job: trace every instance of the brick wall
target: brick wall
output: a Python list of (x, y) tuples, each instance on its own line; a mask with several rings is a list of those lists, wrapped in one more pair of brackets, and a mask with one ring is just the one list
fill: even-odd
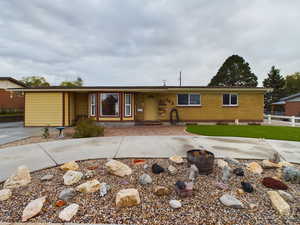
[(19, 111), (23, 111), (24, 109), (24, 96), (19, 93), (6, 91), (2, 89), (0, 89), (0, 111), (3, 111), (3, 109), (16, 109)]
[(300, 116), (300, 102), (286, 102), (285, 107), (285, 115), (288, 116)]

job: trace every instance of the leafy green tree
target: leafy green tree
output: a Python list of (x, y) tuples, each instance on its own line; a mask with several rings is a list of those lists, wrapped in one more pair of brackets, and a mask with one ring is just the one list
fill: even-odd
[(256, 87), (258, 83), (257, 78), (254, 73), (251, 72), (251, 69), (248, 63), (240, 56), (236, 55), (231, 55), (233, 56), (228, 57), (220, 68), (217, 73), (211, 80), (208, 86), (227, 86), (248, 87)]
[(60, 86), (71, 87), (81, 87), (83, 85), (83, 81), (82, 78), (78, 77), (75, 81), (63, 81), (60, 85)]
[(30, 87), (49, 87), (50, 85), (46, 80), (44, 77), (38, 76), (30, 76), (26, 77), (23, 77), (21, 81), (27, 86)]
[(271, 104), (277, 101), (281, 98), (285, 96), (286, 93), (285, 88), (285, 81), (284, 77), (280, 75), (280, 70), (275, 68), (275, 66), (272, 66), (270, 71), (267, 75), (268, 77), (264, 79), (263, 84), (264, 87), (267, 88), (271, 88), (274, 90), (271, 92), (266, 93), (265, 98), (265, 110), (268, 112), (272, 111), (271, 110)]
[(287, 75), (285, 80), (286, 84), (285, 88), (286, 90), (287, 95), (290, 95), (300, 92), (300, 72), (296, 72), (296, 73), (289, 75)]

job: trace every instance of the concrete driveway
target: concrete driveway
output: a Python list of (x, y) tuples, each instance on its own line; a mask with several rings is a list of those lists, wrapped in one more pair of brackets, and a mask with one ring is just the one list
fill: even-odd
[(57, 141), (40, 143), (0, 149), (0, 181), (4, 180), (15, 171), (16, 167), (23, 164), (26, 165), (33, 171), (58, 165), (73, 160), (80, 160), (100, 158), (165, 158), (176, 154), (186, 157), (186, 151), (195, 148), (204, 148), (214, 153), (217, 158), (222, 158), (228, 156), (239, 159), (264, 159), (268, 158), (276, 151), (280, 153), (283, 159), (296, 163), (300, 163), (300, 142), (278, 141), (249, 138), (223, 137), (189, 136), (117, 136), (115, 137), (103, 137), (80, 139), (74, 139)]
[(11, 122), (7, 123), (0, 123), (0, 145), (15, 141), (23, 139), (29, 137), (39, 135), (41, 134), (41, 128), (27, 128), (23, 127), (23, 122)]

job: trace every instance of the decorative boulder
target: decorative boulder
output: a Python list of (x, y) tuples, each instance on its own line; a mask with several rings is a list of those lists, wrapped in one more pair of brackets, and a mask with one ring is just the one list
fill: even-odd
[(167, 195), (170, 194), (170, 191), (167, 187), (163, 186), (155, 186), (154, 189), (154, 193), (159, 196)]
[(262, 167), (266, 169), (279, 168), (281, 167), (280, 164), (272, 162), (268, 160), (263, 160), (262, 163)]
[(129, 188), (131, 189), (123, 189), (118, 192), (116, 196), (116, 206), (119, 207), (129, 207), (137, 205), (139, 205), (141, 201), (140, 202), (140, 198), (139, 193), (137, 189)]
[(287, 190), (288, 188), (288, 186), (279, 180), (275, 179), (271, 177), (265, 177), (264, 179), (263, 177), (262, 183), (264, 186), (270, 188), (278, 190)]
[(74, 215), (76, 215), (77, 212), (79, 208), (79, 205), (74, 203), (70, 205), (62, 210), (59, 214), (59, 218), (64, 221), (70, 221)]
[(11, 197), (12, 193), (10, 189), (4, 189), (0, 190), (0, 201), (4, 201), (9, 199)]
[(94, 179), (95, 180), (88, 181), (76, 187), (76, 190), (83, 193), (92, 193), (98, 191), (100, 188), (100, 184), (98, 180)]
[(144, 175), (141, 175), (139, 179), (139, 183), (143, 185), (151, 184), (152, 183), (152, 179), (150, 175), (146, 174), (142, 174)]
[(6, 180), (3, 186), (3, 188), (7, 189), (5, 188), (11, 189), (27, 185), (28, 184), (31, 182), (31, 178), (29, 170), (26, 166), (20, 166), (19, 168), (18, 166), (16, 173), (15, 173), (10, 177)]
[(76, 190), (73, 188), (69, 188), (62, 190), (59, 195), (59, 199), (66, 201), (70, 200), (72, 198), (76, 195)]
[(228, 182), (229, 179), (231, 175), (231, 171), (229, 167), (227, 166), (226, 165), (223, 169), (222, 174), (222, 181), (224, 182)]
[(172, 208), (175, 209), (182, 207), (182, 205), (180, 201), (176, 200), (170, 200), (169, 203)]
[(241, 185), (244, 191), (248, 193), (252, 193), (254, 190), (254, 189), (250, 183), (245, 182), (241, 182)]
[(132, 173), (132, 169), (130, 167), (123, 163), (119, 161), (115, 160), (109, 160), (105, 165), (105, 166), (109, 172), (110, 173), (117, 176), (122, 177), (133, 174)]
[(189, 180), (194, 181), (199, 174), (199, 170), (193, 163), (190, 167), (189, 176)]
[(233, 171), (234, 174), (238, 176), (244, 176), (244, 170), (241, 168), (235, 168)]
[(182, 157), (177, 155), (174, 155), (169, 158), (172, 162), (173, 162), (177, 164), (180, 164), (184, 162), (182, 161), (184, 161)]
[(191, 182), (187, 182), (189, 183), (183, 182), (182, 184), (182, 181), (177, 181), (175, 185), (175, 189), (177, 193), (180, 197), (191, 197), (193, 193), (193, 183)]
[(290, 207), (288, 203), (282, 198), (281, 197), (276, 191), (268, 191), (267, 193), (271, 201), (273, 207), (280, 215), (284, 216), (288, 216), (290, 213)]
[(220, 197), (220, 199), (221, 203), (225, 205), (226, 206), (233, 208), (238, 208), (236, 209), (243, 208), (244, 208), (243, 203), (234, 197), (228, 194), (224, 194), (224, 195)]
[(300, 170), (296, 168), (292, 167), (285, 167), (283, 170), (283, 176), (285, 180), (285, 181), (289, 181), (293, 183), (300, 184)]
[(225, 161), (221, 159), (218, 159), (217, 162), (217, 166), (222, 169), (226, 166), (229, 167), (228, 162)]
[(110, 185), (109, 185), (105, 183), (101, 183), (100, 186), (100, 196), (103, 197), (107, 194), (110, 189)]
[(256, 162), (252, 162), (248, 164), (247, 167), (248, 170), (255, 174), (259, 174), (260, 175), (263, 171), (262, 167), (257, 163)]
[(39, 179), (42, 181), (49, 181), (53, 179), (54, 177), (54, 175), (46, 174), (48, 175), (45, 175)]
[(26, 222), (26, 221), (40, 213), (41, 210), (46, 199), (46, 196), (39, 198), (32, 201), (26, 206), (23, 212), (22, 217), (22, 222)]
[(177, 174), (177, 170), (174, 166), (170, 165), (169, 164), (168, 171), (170, 175), (176, 175)]
[(154, 174), (158, 174), (164, 172), (165, 171), (163, 167), (162, 167), (156, 163), (152, 165), (152, 171)]
[(71, 170), (68, 170), (63, 177), (64, 180), (64, 184), (67, 185), (72, 185), (79, 182), (83, 176), (84, 175), (80, 172), (75, 171)]
[(72, 162), (68, 162), (64, 164), (61, 166), (60, 167), (61, 170), (65, 170), (65, 171), (69, 170), (73, 170), (75, 171), (79, 169), (79, 165), (74, 161), (70, 161)]

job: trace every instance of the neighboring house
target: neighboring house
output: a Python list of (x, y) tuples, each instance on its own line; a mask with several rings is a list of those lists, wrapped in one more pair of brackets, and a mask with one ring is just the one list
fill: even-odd
[(300, 116), (300, 93), (298, 93), (280, 99), (279, 101), (272, 104), (272, 114), (282, 114), (286, 116)]
[(137, 86), (109, 87), (105, 86), (69, 88), (65, 87), (54, 86), (52, 87), (34, 88), (12, 89), (15, 91), (23, 91), (25, 94), (25, 126), (67, 126), (72, 125), (79, 117), (90, 117), (101, 123), (109, 122), (130, 123), (156, 123), (169, 122), (172, 114), (175, 119), (177, 110), (180, 122), (211, 122), (226, 121), (231, 122), (237, 119), (242, 122), (259, 122), (263, 121), (264, 100), (264, 93), (269, 89), (261, 88), (236, 88), (185, 86), (180, 87), (176, 86)]
[(13, 92), (7, 89), (12, 88), (24, 88), (26, 87), (22, 82), (18, 81), (13, 78), (9, 77), (0, 77), (0, 113), (15, 112), (23, 112), (24, 110), (24, 96), (22, 92)]

